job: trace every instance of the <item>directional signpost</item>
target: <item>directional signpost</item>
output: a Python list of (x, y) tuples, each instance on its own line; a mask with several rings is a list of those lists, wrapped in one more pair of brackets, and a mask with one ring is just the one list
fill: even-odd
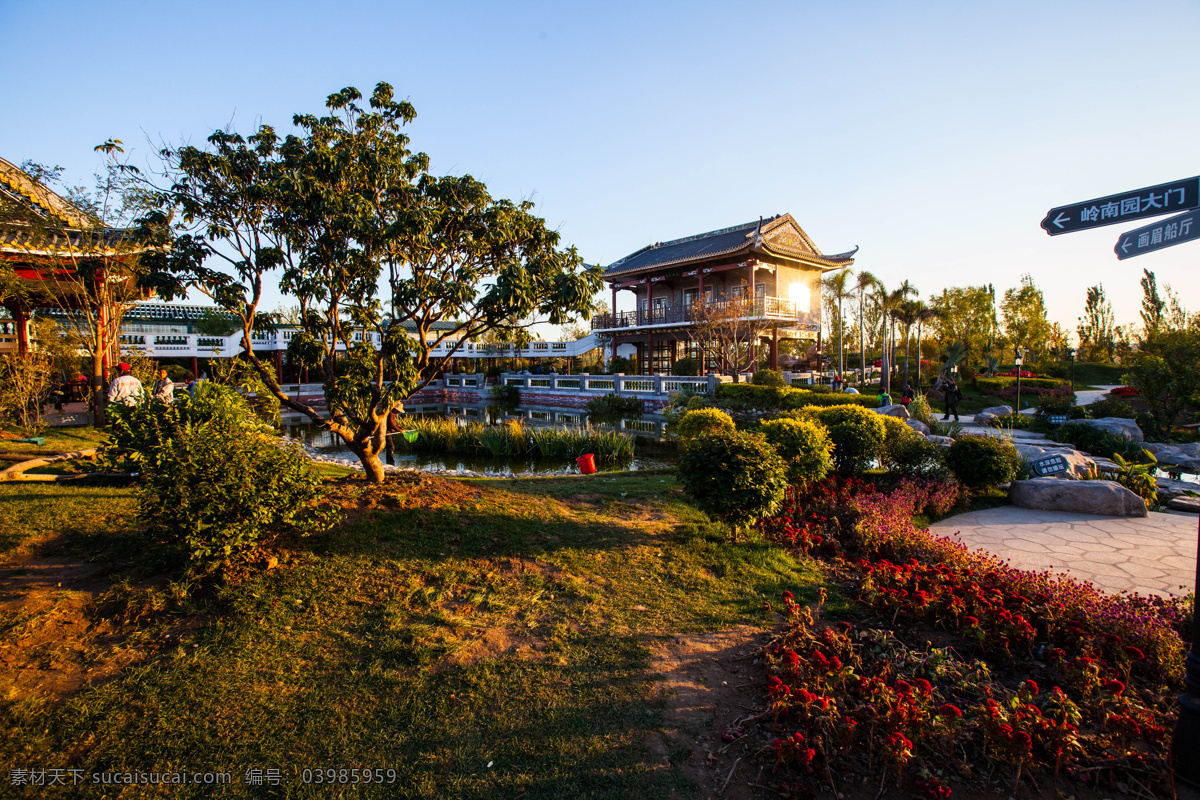
[(1195, 210), (1123, 233), (1114, 248), (1117, 258), (1122, 260), (1176, 245), (1188, 241), (1200, 239), (1200, 211)]
[(1041, 223), (1041, 227), (1051, 236), (1079, 231), (1192, 209), (1200, 208), (1200, 177), (1187, 179), (1122, 193), (1067, 206), (1052, 208)]

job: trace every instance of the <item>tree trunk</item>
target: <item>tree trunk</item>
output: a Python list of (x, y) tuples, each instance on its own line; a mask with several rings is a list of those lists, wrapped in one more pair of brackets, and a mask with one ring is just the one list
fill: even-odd
[(358, 455), (363, 466), (365, 475), (368, 482), (375, 484), (382, 484), (385, 479), (385, 475), (382, 463), (377, 453), (373, 453), (365, 451)]
[(839, 349), (838, 358), (838, 376), (841, 377), (844, 373), (844, 333), (843, 302), (840, 295), (838, 301), (838, 345)]
[(860, 332), (860, 377), (859, 382), (860, 386), (865, 386), (866, 357), (865, 348), (864, 320), (863, 303), (863, 293), (860, 291), (859, 313), (858, 311)]
[(910, 349), (911, 343), (911, 328), (906, 328), (906, 344), (904, 368), (904, 385), (906, 388), (909, 384)]
[(106, 394), (104, 386), (103, 365), (103, 356), (100, 350), (96, 349), (93, 354), (91, 387), (93, 404), (93, 425), (97, 428), (104, 428), (106, 424), (105, 413)]

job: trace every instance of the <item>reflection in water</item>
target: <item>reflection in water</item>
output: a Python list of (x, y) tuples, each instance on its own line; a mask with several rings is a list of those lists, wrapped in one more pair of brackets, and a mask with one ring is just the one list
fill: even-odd
[[(521, 458), (509, 459), (456, 454), (440, 456), (396, 452), (395, 458), (396, 466), (426, 470), (470, 471), (493, 475), (506, 475), (510, 473), (528, 473), (543, 474), (560, 473), (566, 470), (576, 471), (577, 467), (573, 460), (544, 459), (534, 460)], [(357, 464), (358, 459), (338, 437), (307, 422), (285, 422), (281, 428), (287, 437), (301, 441), (311, 446), (324, 456), (349, 460)], [(677, 452), (671, 447), (646, 445), (639, 441), (636, 456), (626, 464), (596, 464), (599, 472), (628, 470), (670, 468), (675, 467)]]

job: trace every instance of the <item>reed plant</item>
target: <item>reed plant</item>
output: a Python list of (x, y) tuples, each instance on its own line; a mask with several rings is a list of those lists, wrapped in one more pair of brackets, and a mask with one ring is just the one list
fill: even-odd
[(399, 451), (426, 454), (474, 455), (501, 458), (519, 458), (574, 459), (586, 453), (593, 453), (597, 461), (603, 463), (618, 463), (632, 459), (635, 449), (632, 437), (619, 432), (585, 426), (565, 428), (526, 426), (523, 420), (511, 420), (499, 425), (488, 425), (478, 422), (459, 425), (455, 420), (443, 418), (413, 418), (405, 422), (408, 430), (417, 430), (417, 440), (411, 443), (399, 436), (395, 442)]

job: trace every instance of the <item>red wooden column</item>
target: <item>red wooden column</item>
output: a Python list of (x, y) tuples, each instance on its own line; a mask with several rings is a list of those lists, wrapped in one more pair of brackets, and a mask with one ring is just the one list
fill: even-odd
[(769, 357), (769, 366), (771, 370), (779, 371), (779, 342), (778, 327), (772, 328), (772, 339), (770, 344)]
[(30, 347), (28, 331), (28, 318), (23, 308), (19, 306), (14, 306), (9, 308), (14, 321), (16, 339), (17, 337), (17, 351), (19, 355), (24, 356), (28, 354)]
[(198, 356), (191, 356), (191, 372), (194, 379), (198, 379), (199, 377)]

